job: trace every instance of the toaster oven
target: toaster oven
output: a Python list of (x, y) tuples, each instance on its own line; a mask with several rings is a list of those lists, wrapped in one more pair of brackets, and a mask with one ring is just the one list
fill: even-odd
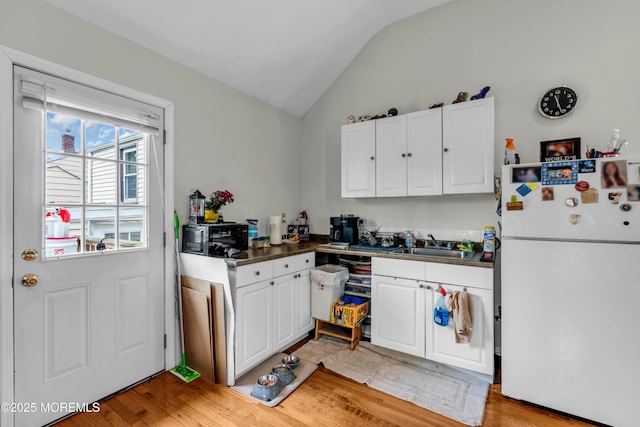
[(222, 222), (224, 223), (204, 224), (189, 224), (183, 225), (183, 231), (182, 252), (206, 256), (219, 257), (232, 257), (239, 254), (241, 250), (248, 250), (248, 225), (230, 222)]

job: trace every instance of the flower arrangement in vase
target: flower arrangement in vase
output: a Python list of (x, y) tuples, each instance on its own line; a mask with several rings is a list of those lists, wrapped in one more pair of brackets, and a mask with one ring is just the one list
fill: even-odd
[(234, 201), (233, 194), (227, 190), (219, 190), (214, 192), (206, 198), (205, 203), (205, 221), (214, 223), (218, 220), (219, 214), (218, 212), (221, 207), (231, 203)]

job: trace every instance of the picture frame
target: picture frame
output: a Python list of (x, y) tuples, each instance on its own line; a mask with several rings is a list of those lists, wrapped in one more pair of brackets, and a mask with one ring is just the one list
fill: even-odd
[(540, 141), (540, 162), (552, 162), (576, 160), (581, 158), (580, 149), (581, 141), (581, 137), (575, 137), (573, 138), (569, 138), (556, 140), (544, 141)]
[(558, 162), (542, 163), (542, 185), (549, 185), (576, 184), (578, 180), (578, 162), (574, 161), (574, 162), (567, 161), (565, 162)]
[(511, 183), (520, 183), (541, 182), (541, 166), (513, 166), (512, 170)]

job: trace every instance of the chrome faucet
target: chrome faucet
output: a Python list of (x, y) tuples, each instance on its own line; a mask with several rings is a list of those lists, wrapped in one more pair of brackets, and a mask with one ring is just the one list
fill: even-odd
[[(433, 235), (430, 233), (429, 232), (428, 236), (431, 240), (433, 242), (434, 246), (439, 247), (441, 246), (441, 242), (435, 239)], [(426, 240), (425, 242), (425, 247), (429, 246), (428, 245), (428, 243)]]

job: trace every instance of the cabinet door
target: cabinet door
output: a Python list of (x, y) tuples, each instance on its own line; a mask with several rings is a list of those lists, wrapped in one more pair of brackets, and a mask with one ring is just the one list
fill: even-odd
[(272, 294), (273, 280), (267, 280), (237, 289), (236, 298), (236, 360), (236, 378), (253, 366), (270, 356), (273, 348), (272, 341), (273, 333), (272, 329), (273, 303)]
[(407, 149), (406, 126), (406, 115), (400, 115), (376, 120), (376, 197), (407, 196)]
[[(493, 355), (494, 351), (493, 340), (493, 291), (485, 289), (467, 288), (467, 291), (471, 297), (473, 328), (470, 343), (456, 343), (454, 330), (455, 321), (451, 315), (449, 323), (446, 327), (435, 324), (430, 313), (428, 323), (430, 330), (427, 331), (426, 356), (429, 359), (493, 376), (494, 364)], [(431, 296), (429, 300), (429, 310), (432, 314), (439, 295), (439, 284), (429, 283)], [(465, 289), (461, 286), (443, 285), (448, 294)]]
[(407, 196), (438, 195), (442, 194), (442, 108), (433, 109), (407, 114)]
[(296, 302), (294, 299), (295, 274), (289, 274), (274, 279), (273, 292), (273, 327), (274, 339), (273, 350), (277, 351), (287, 346), (296, 338), (294, 330), (294, 313)]
[(494, 107), (493, 98), (483, 99), (449, 105), (442, 108), (443, 119), (443, 194), (481, 193), (493, 192), (494, 158)]
[(415, 280), (373, 275), (372, 279), (371, 320), (371, 340), (372, 344), (392, 349), (417, 356), (424, 357), (425, 353), (425, 307), (426, 289), (423, 282)]
[(368, 197), (375, 197), (375, 171), (376, 167), (375, 138), (375, 121), (371, 120), (342, 126), (341, 131), (341, 196), (345, 198)]
[(299, 337), (307, 333), (314, 328), (314, 323), (311, 311), (311, 290), (310, 269), (306, 269), (295, 274), (294, 293), (295, 309), (295, 337)]

